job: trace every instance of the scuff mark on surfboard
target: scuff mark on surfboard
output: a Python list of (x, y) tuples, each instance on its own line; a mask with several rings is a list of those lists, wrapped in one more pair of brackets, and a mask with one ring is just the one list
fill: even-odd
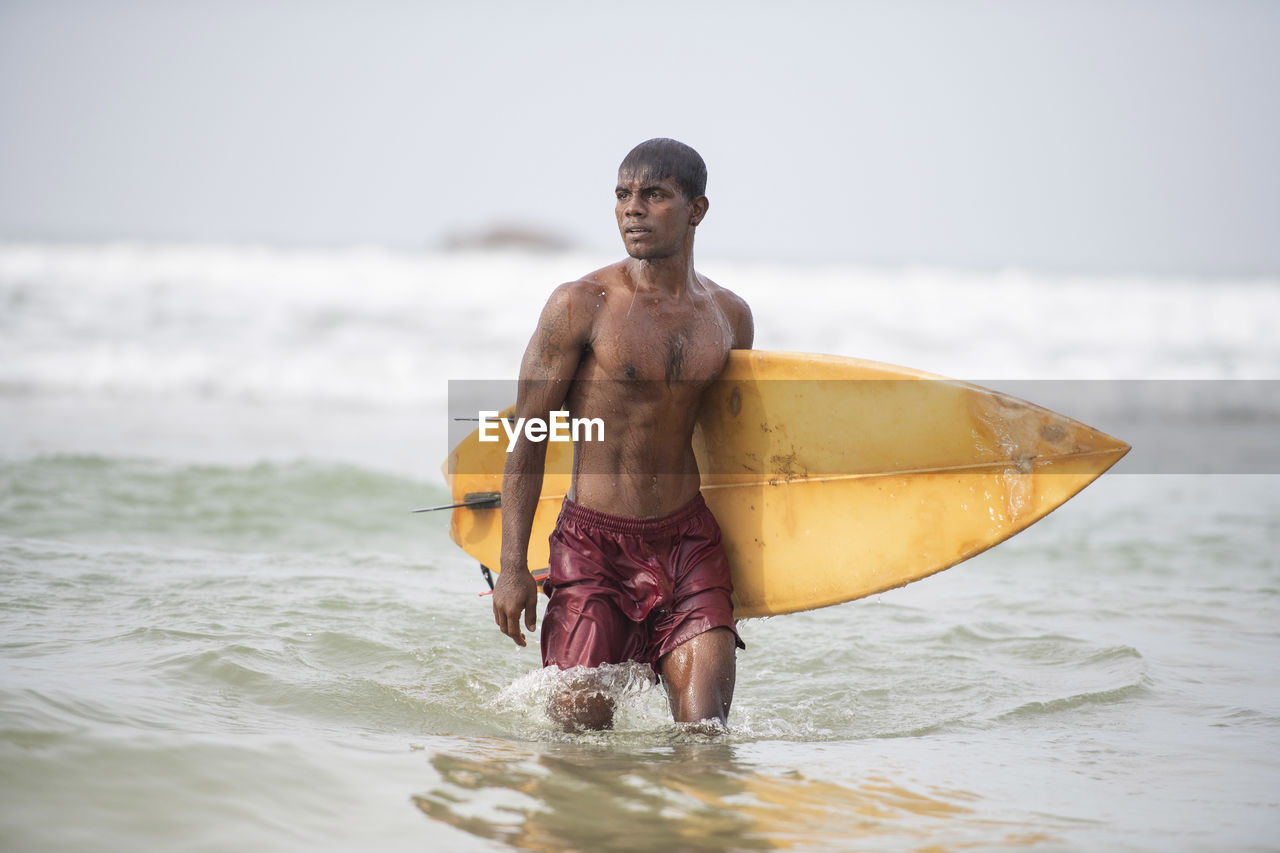
[(1040, 432), (1041, 438), (1051, 443), (1057, 443), (1062, 441), (1066, 436), (1066, 431), (1060, 424), (1052, 423), (1047, 423), (1042, 426)]
[(1009, 522), (1018, 523), (1030, 507), (1032, 502), (1033, 480), (1031, 473), (1031, 466), (1029, 460), (1022, 460), (1025, 464), (1025, 470), (1021, 462), (1017, 467), (1006, 469), (1001, 476)]
[(770, 456), (770, 462), (775, 476), (770, 480), (770, 484), (788, 483), (796, 479), (804, 479), (808, 477), (808, 471), (799, 465), (799, 453), (793, 450), (790, 454)]

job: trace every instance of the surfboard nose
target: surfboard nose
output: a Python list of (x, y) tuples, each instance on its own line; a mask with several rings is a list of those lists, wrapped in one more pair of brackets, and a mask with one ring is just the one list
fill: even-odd
[[(1070, 417), (1007, 394), (990, 392), (974, 394), (968, 398), (976, 452), (988, 458), (1006, 460), (1028, 474), (1032, 468), (1039, 470), (1066, 462), (1083, 463), (1087, 461), (1097, 467), (1097, 475), (1102, 473), (1131, 450), (1127, 443), (1100, 430)], [(1083, 470), (1079, 464), (1067, 466), (1074, 471)]]
[(1081, 462), (1091, 459), (1096, 467), (1096, 474), (1100, 475), (1126, 455), (1131, 449), (1129, 444), (1096, 428), (1052, 412), (1048, 412), (1053, 418), (1041, 428), (1041, 451), (1047, 459), (1075, 460)]
[(1098, 429), (1050, 411), (1053, 419), (1040, 428), (1040, 454), (1047, 458), (1093, 458), (1106, 465), (1099, 470), (1100, 474), (1130, 451), (1130, 445)]
[(1115, 437), (1096, 429), (1082, 424), (1082, 428), (1087, 431), (1090, 445), (1097, 449), (1093, 451), (1103, 458), (1110, 458), (1110, 462), (1106, 467), (1110, 467), (1126, 455), (1133, 448), (1128, 443)]

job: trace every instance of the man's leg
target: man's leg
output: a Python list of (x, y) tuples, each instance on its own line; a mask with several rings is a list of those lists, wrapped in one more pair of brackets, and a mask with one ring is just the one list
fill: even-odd
[(728, 628), (718, 627), (697, 635), (679, 646), (661, 659), (658, 664), (658, 671), (667, 688), (674, 719), (679, 723), (694, 723), (714, 719), (726, 725), (736, 680), (736, 637)]
[(542, 621), (541, 645), (544, 666), (554, 666), (564, 670), (578, 668), (572, 675), (563, 675), (549, 700), (547, 711), (552, 721), (567, 731), (604, 730), (612, 727), (615, 707), (611, 686), (601, 680), (596, 670), (603, 663), (621, 663), (634, 657), (636, 644), (634, 623), (626, 618), (608, 598), (582, 593), (582, 586), (554, 588)]

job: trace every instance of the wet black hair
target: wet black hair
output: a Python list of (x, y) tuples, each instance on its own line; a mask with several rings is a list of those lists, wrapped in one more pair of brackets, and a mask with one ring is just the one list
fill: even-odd
[(619, 166), (619, 175), (633, 176), (642, 182), (659, 181), (672, 177), (681, 189), (687, 201), (705, 195), (707, 168), (701, 156), (690, 146), (670, 138), (655, 138), (639, 144), (631, 150)]

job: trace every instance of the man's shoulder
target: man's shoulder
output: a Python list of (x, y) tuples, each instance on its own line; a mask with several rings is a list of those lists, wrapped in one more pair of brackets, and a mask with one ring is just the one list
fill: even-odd
[(591, 272), (577, 279), (560, 284), (553, 292), (552, 299), (571, 301), (587, 300), (591, 302), (596, 302), (607, 296), (609, 291), (621, 285), (624, 279), (621, 262)]
[(734, 348), (750, 348), (754, 338), (754, 323), (751, 310), (747, 302), (734, 292), (699, 274), (700, 278), (722, 313), (727, 317), (733, 328), (734, 334)]
[(724, 286), (720, 285), (704, 275), (699, 274), (699, 278), (707, 288), (709, 294), (715, 299), (722, 309), (728, 312), (739, 314), (743, 313), (750, 314), (749, 304), (740, 296)]

